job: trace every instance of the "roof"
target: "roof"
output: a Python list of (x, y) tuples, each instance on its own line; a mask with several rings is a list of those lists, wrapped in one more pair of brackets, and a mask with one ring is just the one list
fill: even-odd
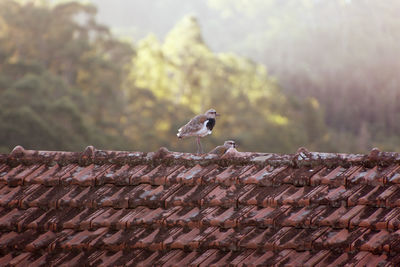
[(59, 152), (26, 150), (17, 146), (11, 154), (0, 154), (0, 266), (8, 263), (21, 266), (60, 265), (97, 265), (110, 266), (127, 265), (194, 266), (243, 265), (276, 265), (334, 266), (346, 264), (363, 266), (367, 264), (385, 266), (398, 265), (400, 261), (400, 187), (400, 154), (374, 151), (367, 155), (319, 153), (302, 150), (296, 154), (240, 153), (233, 149), (223, 156), (206, 154), (201, 156), (184, 153), (170, 152), (165, 149), (150, 153), (97, 150), (90, 146), (83, 152)]

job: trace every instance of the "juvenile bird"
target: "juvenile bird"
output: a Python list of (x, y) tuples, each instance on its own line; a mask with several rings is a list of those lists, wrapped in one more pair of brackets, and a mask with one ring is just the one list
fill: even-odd
[(197, 153), (203, 153), (203, 149), (200, 141), (200, 137), (203, 137), (212, 133), (212, 130), (215, 125), (216, 121), (216, 116), (219, 116), (215, 109), (210, 109), (204, 114), (198, 115), (193, 118), (186, 124), (179, 129), (177, 134), (178, 138), (192, 137), (193, 136), (197, 137)]
[(236, 148), (237, 146), (235, 142), (236, 141), (230, 140), (226, 141), (225, 141), (223, 145), (219, 146), (218, 146), (209, 152), (209, 154), (216, 154), (220, 156), (222, 156), (228, 149), (232, 148)]

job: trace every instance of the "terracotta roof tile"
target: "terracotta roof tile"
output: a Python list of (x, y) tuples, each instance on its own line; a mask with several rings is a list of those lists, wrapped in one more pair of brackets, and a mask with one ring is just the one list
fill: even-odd
[(318, 153), (310, 152), (307, 156), (252, 153), (237, 154), (220, 158), (216, 155), (197, 156), (167, 151), (154, 153), (102, 151), (89, 147), (82, 153), (33, 151), (20, 148), (0, 159), (0, 265), (38, 266), (47, 264), (64, 266), (79, 265), (114, 266), (128, 265), (147, 266), (252, 266), (269, 265), (302, 266), (375, 265), (387, 266), (399, 264), (400, 241), (400, 153), (379, 152), (377, 156)]

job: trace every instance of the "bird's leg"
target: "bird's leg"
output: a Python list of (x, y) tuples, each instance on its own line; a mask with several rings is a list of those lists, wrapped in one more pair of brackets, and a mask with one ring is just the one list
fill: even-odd
[(200, 154), (203, 154), (203, 149), (200, 139), (200, 137), (198, 137), (199, 142), (200, 146)]
[(202, 148), (200, 140), (200, 137), (197, 137), (197, 154), (201, 154), (202, 152)]

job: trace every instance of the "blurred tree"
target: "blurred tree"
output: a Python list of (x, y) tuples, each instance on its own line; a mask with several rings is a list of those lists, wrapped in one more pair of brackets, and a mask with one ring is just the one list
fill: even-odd
[[(334, 139), (340, 139), (345, 136), (357, 143), (358, 138), (365, 139), (366, 129), (370, 129), (369, 134), (369, 142), (363, 142), (356, 148), (343, 142), (343, 146), (337, 146), (335, 150), (367, 152), (371, 145), (380, 145), (392, 150), (399, 146), (396, 136), (400, 136), (400, 126), (398, 122), (400, 118), (400, 89), (400, 67), (398, 43), (400, 36), (400, 2), (396, 1), (340, 0), (329, 1), (267, 0), (254, 1), (232, 0), (208, 0), (209, 7), (219, 11), (226, 25), (233, 21), (235, 34), (246, 32), (238, 42), (233, 42), (225, 36), (229, 43), (225, 46), (252, 56), (265, 64), (279, 80), (285, 94), (294, 95), (306, 99), (310, 97), (316, 98), (324, 110), (324, 120), (330, 129), (330, 136)], [(321, 149), (332, 149), (330, 145), (321, 147)], [(386, 142), (381, 138), (386, 135)]]
[[(311, 118), (318, 121), (318, 125), (309, 130), (307, 125), (299, 123), (306, 121), (305, 114), (309, 115), (307, 104), (301, 104), (297, 109), (282, 93), (274, 80), (268, 76), (264, 67), (249, 60), (230, 54), (214, 54), (203, 41), (197, 20), (193, 17), (187, 16), (180, 21), (167, 35), (163, 44), (151, 35), (139, 42), (136, 56), (133, 60), (133, 64), (129, 80), (126, 84), (127, 95), (138, 97), (136, 88), (148, 88), (152, 93), (145, 102), (139, 104), (135, 101), (129, 101), (128, 108), (133, 113), (152, 108), (155, 113), (161, 102), (163, 106), (175, 104), (174, 111), (166, 116), (160, 111), (159, 120), (150, 119), (151, 123), (144, 125), (145, 122), (127, 123), (129, 135), (141, 136), (136, 125), (141, 124), (140, 130), (149, 133), (154, 131), (172, 136), (176, 135), (176, 129), (194, 115), (203, 112), (211, 107), (216, 108), (222, 115), (213, 134), (210, 138), (213, 145), (219, 144), (230, 138), (240, 142), (244, 150), (286, 151), (293, 151), (307, 140), (307, 132), (312, 132), (313, 143), (320, 144), (318, 134), (313, 133), (313, 129), (324, 126), (318, 102), (314, 99), (314, 111)], [(174, 149), (181, 149), (192, 151), (192, 142), (183, 141), (179, 144), (174, 141), (170, 142), (170, 146)], [(191, 110), (191, 114), (183, 114), (182, 110)]]
[(120, 88), (127, 72), (126, 68), (133, 54), (132, 47), (113, 38), (106, 27), (100, 25), (95, 22), (96, 9), (92, 6), (73, 2), (53, 6), (29, 3), (23, 4), (9, 0), (5, 0), (0, 3), (0, 101), (2, 107), (0, 113), (0, 148), (7, 151), (18, 143), (29, 148), (78, 150), (89, 144), (93, 144), (99, 147), (122, 147), (123, 140), (118, 137), (123, 131), (118, 122), (124, 111), (122, 104), (123, 93)]
[(298, 99), (293, 96), (287, 97), (263, 66), (235, 54), (213, 53), (203, 41), (199, 24), (194, 17), (187, 16), (173, 28), (162, 43), (151, 35), (137, 43), (136, 47), (115, 39), (106, 26), (96, 23), (96, 10), (93, 6), (72, 2), (55, 5), (27, 3), (23, 4), (10, 0), (0, 1), (0, 95), (0, 149), (6, 152), (19, 143), (27, 148), (62, 150), (81, 150), (87, 145), (92, 144), (99, 148), (149, 151), (164, 146), (176, 150), (193, 151), (193, 141), (177, 141), (176, 130), (195, 114), (212, 107), (222, 114), (212, 136), (208, 137), (207, 150), (229, 139), (237, 140), (243, 151), (293, 152), (300, 146), (308, 145), (311, 150), (330, 142), (324, 122), (322, 109), (316, 99)]

